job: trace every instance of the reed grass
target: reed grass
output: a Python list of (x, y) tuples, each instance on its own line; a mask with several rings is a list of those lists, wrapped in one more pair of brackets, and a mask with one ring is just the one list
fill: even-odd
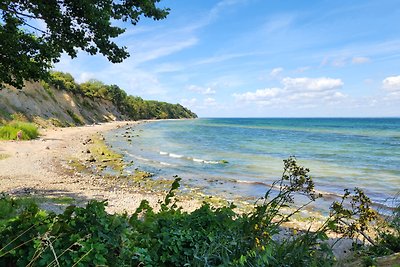
[(2, 126), (0, 126), (0, 140), (16, 140), (17, 138), (17, 133), (22, 130), (22, 140), (28, 140), (37, 138), (39, 134), (37, 126), (35, 124), (31, 123), (17, 121), (13, 121), (9, 123)]

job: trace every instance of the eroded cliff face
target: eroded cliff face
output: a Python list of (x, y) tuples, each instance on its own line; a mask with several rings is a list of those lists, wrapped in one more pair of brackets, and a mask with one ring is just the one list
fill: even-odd
[(52, 124), (58, 126), (65, 126), (87, 124), (117, 120), (127, 119), (111, 101), (100, 98), (91, 98), (65, 91), (52, 88), (45, 89), (40, 83), (35, 83), (27, 82), (24, 89), (20, 90), (10, 87), (0, 89), (0, 122), (8, 121), (18, 117), (24, 117), (39, 124)]

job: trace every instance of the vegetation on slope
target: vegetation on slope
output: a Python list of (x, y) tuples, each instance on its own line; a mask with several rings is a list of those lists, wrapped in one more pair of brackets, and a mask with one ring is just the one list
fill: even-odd
[(121, 113), (134, 120), (145, 119), (170, 119), (195, 118), (198, 116), (186, 108), (179, 104), (172, 104), (164, 102), (148, 100), (143, 100), (142, 98), (133, 96), (127, 95), (125, 91), (120, 88), (116, 85), (107, 85), (97, 80), (92, 80), (80, 84), (76, 83), (71, 74), (59, 72), (53, 72), (48, 83), (43, 83), (44, 87), (49, 89), (51, 84), (57, 89), (64, 90), (85, 96), (91, 98), (100, 98), (112, 101), (114, 105), (118, 108)]
[(370, 201), (360, 190), (346, 191), (341, 201), (333, 203), (327, 220), (314, 232), (309, 230), (288, 236), (277, 237), (283, 223), (288, 221), (302, 209), (295, 209), (288, 213), (286, 208), (292, 205), (296, 195), (302, 195), (312, 202), (319, 196), (314, 189), (314, 184), (308, 173), (308, 169), (298, 166), (294, 158), (289, 158), (285, 162), (283, 175), (256, 205), (253, 211), (240, 214), (235, 213), (232, 205), (220, 208), (214, 208), (206, 204), (190, 214), (177, 207), (174, 192), (179, 186), (179, 178), (176, 179), (157, 212), (144, 200), (133, 215), (106, 214), (103, 202), (90, 201), (85, 208), (69, 206), (62, 215), (42, 211), (33, 203), (21, 203), (4, 195), (0, 200), (0, 265), (9, 266), (172, 266), (332, 266), (335, 261), (331, 246), (326, 243), (328, 232), (342, 233), (342, 237), (354, 237), (365, 232), (369, 223), (376, 215), (369, 207)]
[(17, 138), (17, 134), (20, 130), (22, 132), (21, 139), (24, 140), (28, 140), (36, 138), (39, 135), (37, 126), (36, 125), (32, 123), (16, 121), (14, 121), (2, 126), (0, 124), (0, 140), (16, 140)]
[(13, 120), (34, 122), (39, 125), (45, 127), (52, 125), (60, 127), (88, 124), (117, 120), (163, 119), (172, 119), (193, 118), (198, 117), (193, 112), (178, 104), (171, 104), (158, 101), (144, 100), (139, 97), (129, 96), (121, 89), (115, 85), (107, 85), (99, 81), (93, 80), (80, 84), (76, 83), (74, 79), (70, 74), (58, 72), (53, 72), (49, 82), (33, 83), (27, 82), (25, 87), (21, 90), (9, 87), (5, 88), (0, 95), (0, 125), (5, 124)]
[(394, 199), (397, 201), (397, 205), (391, 214), (382, 217), (377, 223), (374, 228), (375, 228), (376, 236), (373, 245), (368, 247), (364, 248), (362, 255), (363, 255), (362, 259), (365, 266), (400, 266), (400, 204), (398, 204), (398, 199)]

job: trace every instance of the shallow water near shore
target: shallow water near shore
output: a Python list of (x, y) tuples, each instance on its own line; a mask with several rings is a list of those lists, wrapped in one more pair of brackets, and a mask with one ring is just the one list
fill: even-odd
[(325, 193), (324, 201), (313, 206), (314, 209), (325, 208), (342, 193), (344, 188), (361, 187), (378, 207), (391, 207), (397, 203), (387, 200), (400, 192), (400, 118), (346, 119), (338, 118), (322, 119), (318, 118), (308, 119), (295, 118), (291, 119), (265, 118), (261, 119), (219, 119), (208, 119), (162, 121), (143, 123), (134, 126), (117, 129), (106, 134), (106, 142), (123, 155), (126, 162), (135, 162), (128, 170), (133, 172), (135, 168), (153, 173), (158, 177), (170, 178), (174, 175), (181, 176), (185, 188), (196, 188), (206, 194), (221, 196), (229, 200), (239, 197), (252, 201), (264, 195), (270, 184), (282, 175), (283, 160), (294, 154), (300, 164), (310, 169), (318, 191)]

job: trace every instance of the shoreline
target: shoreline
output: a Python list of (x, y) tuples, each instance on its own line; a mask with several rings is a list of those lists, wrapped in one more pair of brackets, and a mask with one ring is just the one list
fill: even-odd
[[(108, 201), (107, 212), (113, 213), (134, 212), (142, 200), (147, 199), (151, 206), (157, 209), (159, 202), (165, 196), (172, 180), (157, 180), (149, 185), (141, 186), (137, 179), (142, 179), (145, 183), (152, 180), (145, 176), (146, 172), (139, 170), (142, 174), (136, 177), (136, 183), (126, 179), (126, 174), (115, 172), (111, 174), (105, 174), (101, 168), (97, 170), (96, 162), (89, 162), (94, 153), (89, 153), (89, 140), (95, 139), (95, 134), (104, 141), (103, 133), (120, 128), (130, 127), (143, 123), (153, 122), (156, 120), (142, 120), (140, 121), (118, 121), (89, 125), (62, 128), (60, 127), (41, 129), (39, 138), (27, 141), (0, 141), (0, 193), (5, 193), (11, 196), (39, 198), (45, 203), (41, 207), (50, 211), (61, 212), (67, 205), (56, 205), (53, 200), (59, 198), (70, 198), (74, 204), (83, 205), (92, 199)], [(201, 206), (203, 200), (215, 206), (227, 205), (232, 201), (240, 207), (238, 211), (245, 211), (252, 206), (251, 202), (236, 198), (230, 200), (224, 197), (206, 194), (202, 192), (193, 192), (193, 196), (178, 191), (179, 205), (186, 211), (191, 211)], [(307, 210), (305, 216), (311, 216), (315, 219), (319, 214)], [(109, 145), (102, 141), (102, 145), (119, 156)], [(122, 170), (130, 163), (121, 161)], [(102, 162), (108, 162), (113, 161), (108, 159)], [(295, 227), (300, 225), (294, 222)], [(161, 184), (165, 188), (160, 188)]]
[[(88, 144), (96, 134), (101, 138), (103, 133), (115, 129), (152, 121), (118, 121), (77, 127), (44, 129), (40, 131), (40, 137), (34, 140), (26, 141), (0, 141), (0, 192), (15, 197), (30, 197), (39, 201), (40, 207), (46, 210), (61, 213), (68, 206), (72, 204), (84, 207), (89, 200), (107, 201), (106, 211), (110, 213), (133, 213), (143, 200), (147, 200), (156, 211), (160, 206), (159, 201), (163, 200), (169, 188), (169, 184), (165, 184), (167, 190), (156, 189), (150, 190), (151, 186), (143, 187), (138, 184), (126, 183), (118, 174), (109, 176), (101, 172), (89, 172), (81, 171), (71, 164), (76, 158), (86, 163), (93, 153), (88, 153)], [(214, 205), (226, 204), (223, 198), (198, 195), (192, 196), (178, 194), (178, 200), (177, 205), (185, 211), (190, 212), (201, 206), (202, 200)], [(310, 227), (310, 223), (317, 227), (319, 223), (311, 219), (309, 212), (305, 218), (295, 218), (290, 222), (286, 224), (279, 236), (291, 235), (294, 230), (299, 230)], [(341, 259), (351, 246), (351, 240), (345, 239), (334, 246), (335, 255)], [(93, 163), (89, 162), (89, 168), (94, 167)], [(69, 199), (69, 201), (63, 203), (62, 199)], [(335, 237), (332, 237), (330, 242), (334, 242)], [(109, 147), (103, 142), (103, 146)]]
[[(88, 156), (84, 154), (87, 141), (91, 136), (122, 127), (147, 122), (148, 121), (118, 121), (99, 124), (64, 128), (50, 128), (41, 130), (39, 139), (27, 141), (0, 141), (0, 187), (0, 191), (11, 196), (27, 196), (43, 200), (40, 207), (50, 211), (61, 212), (66, 205), (57, 204), (57, 199), (68, 198), (80, 205), (85, 205), (90, 199), (107, 200), (108, 204), (106, 211), (112, 213), (134, 212), (142, 200), (146, 198), (153, 207), (159, 206), (158, 201), (163, 199), (165, 192), (149, 192), (135, 187), (128, 189), (118, 185), (115, 181), (106, 178), (100, 173), (86, 173), (75, 170), (69, 166), (72, 159), (83, 159)], [(194, 201), (185, 201), (181, 203), (184, 209), (191, 210), (199, 205)]]

